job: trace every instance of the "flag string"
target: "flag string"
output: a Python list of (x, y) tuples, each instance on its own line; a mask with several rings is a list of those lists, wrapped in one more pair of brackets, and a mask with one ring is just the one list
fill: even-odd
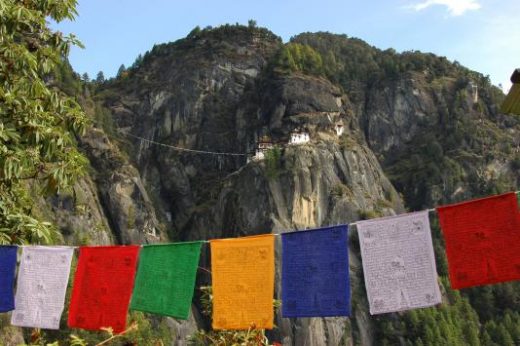
[[(520, 245), (515, 239), (518, 223), (513, 222), (501, 228), (511, 218), (516, 219), (519, 210), (516, 191), (441, 207), (321, 227), (317, 233), (314, 228), (242, 237), (237, 245), (229, 238), (222, 242), (212, 240), (120, 246), (106, 245), (82, 247), (74, 277), (68, 320), (68, 327), (98, 329), (108, 324), (117, 333), (124, 330), (128, 308), (188, 320), (198, 270), (210, 275), (214, 298), (229, 305), (213, 315), (214, 329), (238, 329), (247, 327), (258, 315), (263, 317), (259, 328), (272, 329), (273, 310), (270, 306), (275, 292), (275, 280), (281, 280), (281, 301), (296, 303), (282, 305), (282, 317), (306, 317), (349, 316), (351, 311), (347, 227), (356, 226), (366, 291), (371, 315), (387, 313), (437, 305), (442, 302), (436, 268), (429, 213), (436, 211), (445, 240), (450, 284), (454, 289), (519, 280), (520, 276), (508, 276), (516, 267)], [(16, 272), (16, 251), (14, 246), (4, 248), (11, 258), (0, 262), (3, 266), (7, 261), (13, 270), (10, 296), (14, 301), (8, 309), (14, 310), (10, 323), (16, 326), (58, 329), (68, 283), (75, 246), (58, 246), (54, 249), (39, 245), (25, 245), (18, 268), (18, 282), (15, 296), (12, 289)], [(57, 288), (51, 292), (42, 293), (40, 298), (61, 304), (59, 315), (55, 318), (53, 310), (42, 310), (48, 320), (40, 318), (34, 321), (32, 311), (41, 311), (40, 305), (31, 303), (32, 291), (55, 284)], [(510, 244), (499, 261), (494, 259), (484, 268), (476, 267), (482, 249), (492, 248), (500, 253), (504, 239), (494, 239), (493, 234), (502, 230)], [(171, 288), (167, 285), (149, 285), (156, 280), (169, 283), (178, 282), (183, 299), (177, 307), (169, 302), (165, 305), (163, 299)], [(336, 303), (323, 309), (319, 306), (297, 305), (298, 301), (309, 302), (318, 295)], [(211, 243), (211, 268), (206, 268), (200, 263), (202, 243)], [(449, 243), (469, 245), (465, 251), (457, 251), (456, 256), (449, 252)], [(217, 315), (230, 317), (243, 316), (240, 328)], [(244, 313), (237, 314), (233, 304), (234, 294), (241, 295), (239, 301)], [(512, 268), (497, 276), (488, 268), (490, 263), (498, 268)], [(32, 268), (38, 268), (43, 263), (42, 271), (54, 274), (41, 279)], [(472, 276), (458, 277), (452, 264)], [(469, 226), (467, 234), (456, 234), (461, 224)], [(387, 264), (391, 264), (398, 275), (387, 276)], [(112, 314), (111, 306), (124, 306), (124, 310)], [(411, 305), (409, 298), (417, 293), (422, 297)], [(251, 285), (260, 279), (270, 279), (265, 285)], [(397, 282), (400, 286), (391, 291), (380, 290), (384, 286), (393, 287)], [(171, 271), (171, 263), (179, 264), (180, 272)], [(279, 245), (275, 243), (274, 236), (284, 235)], [(160, 308), (149, 308), (154, 301), (162, 303)], [(276, 262), (276, 252), (284, 257), (280, 264)], [(101, 301), (105, 303), (101, 310), (95, 305)], [(421, 259), (421, 266), (407, 264), (416, 262)], [(274, 269), (281, 266), (279, 278)], [(329, 290), (329, 282), (335, 283), (333, 290)], [(209, 258), (203, 256), (202, 263), (209, 262)], [(300, 290), (299, 282), (306, 283)], [(374, 297), (385, 303), (381, 305)], [(277, 251), (275, 244), (281, 246)]]
[[(322, 226), (318, 226), (316, 227), (322, 228), (342, 226), (356, 226), (356, 225), (364, 220), (354, 222), (350, 223), (343, 223), (334, 225)], [(64, 247), (72, 248), (76, 249), (81, 247), (79, 246), (54, 245), (56, 246), (55, 247), (63, 246)], [(38, 244), (33, 244), (35, 245), (19, 245), (19, 247), (44, 246), (46, 246)], [(426, 211), (430, 213), (436, 211), (436, 208), (429, 208), (422, 211)], [(270, 233), (274, 236), (280, 236), (284, 234), (290, 232), (283, 232), (279, 233)], [(199, 242), (206, 244), (210, 243), (213, 240), (202, 240)], [(312, 228), (306, 228), (308, 229), (296, 230), (295, 231), (313, 230), (312, 229)], [(519, 191), (515, 191), (514, 193), (520, 196), (520, 189)], [(100, 247), (105, 246), (113, 246), (111, 245), (99, 245)], [(145, 245), (141, 244), (137, 244), (137, 245), (142, 247)], [(214, 240), (223, 239), (221, 238), (217, 238)], [(53, 245), (47, 245), (50, 246), (55, 246)], [(153, 245), (153, 242), (152, 244), (149, 245)], [(376, 219), (378, 218), (373, 218)], [(116, 246), (118, 245), (113, 245)]]

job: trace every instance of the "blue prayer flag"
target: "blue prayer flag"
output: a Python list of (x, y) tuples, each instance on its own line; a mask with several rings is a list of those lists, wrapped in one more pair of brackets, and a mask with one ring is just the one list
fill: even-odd
[(9, 311), (14, 310), (14, 282), (17, 259), (17, 246), (0, 246), (0, 312), (5, 312)]
[(348, 226), (340, 226), (286, 233), (282, 234), (282, 317), (316, 317), (349, 316), (351, 311), (350, 298), (349, 267), (347, 241)]

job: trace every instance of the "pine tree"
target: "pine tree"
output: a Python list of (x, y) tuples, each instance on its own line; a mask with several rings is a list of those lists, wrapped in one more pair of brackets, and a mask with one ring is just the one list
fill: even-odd
[(84, 72), (86, 73), (83, 73), (82, 78), (83, 81), (88, 83), (90, 81), (90, 77), (89, 77), (88, 73)]
[(281, 51), (280, 58), (280, 65), (285, 69), (289, 71), (296, 71), (297, 67), (291, 52), (287, 47), (283, 47)]
[[(201, 28), (198, 26), (197, 26), (186, 36), (189, 38), (193, 38), (199, 36), (201, 32)], [(152, 48), (152, 52), (154, 52), (156, 50), (156, 46), (155, 45), (153, 50)]]
[(143, 62), (143, 58), (142, 54), (139, 54), (134, 62), (131, 67), (131, 69), (133, 69), (137, 68), (141, 66)]
[(436, 338), (434, 331), (432, 327), (433, 326), (427, 326), (425, 329), (425, 337), (424, 341), (426, 345), (436, 345), (438, 341)]
[(481, 338), (481, 345), (484, 346), (494, 346), (494, 343), (493, 343), (491, 338), (488, 332), (486, 331), (484, 331)]
[(103, 72), (101, 71), (100, 70), (97, 74), (96, 78), (96, 82), (99, 83), (103, 83), (105, 81), (105, 77)]
[(499, 345), (504, 346), (514, 346), (514, 342), (512, 337), (510, 333), (506, 330), (505, 326), (501, 324), (497, 327), (496, 334), (496, 340), (495, 340)]
[(121, 64), (121, 65), (118, 70), (117, 75), (118, 78), (122, 78), (124, 75), (126, 71), (126, 68), (124, 64)]

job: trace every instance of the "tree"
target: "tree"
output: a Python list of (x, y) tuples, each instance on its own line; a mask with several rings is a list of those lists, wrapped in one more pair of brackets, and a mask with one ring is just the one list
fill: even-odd
[(248, 27), (252, 29), (257, 27), (257, 23), (256, 20), (250, 19), (248, 21)]
[(123, 76), (126, 71), (126, 68), (124, 64), (121, 64), (121, 65), (118, 70), (117, 75), (118, 78), (124, 77)]
[(0, 5), (0, 97), (0, 243), (51, 242), (55, 229), (51, 224), (38, 219), (32, 213), (34, 195), (30, 197), (28, 186), (36, 187), (37, 194), (54, 193), (69, 189), (84, 171), (88, 162), (75, 146), (74, 135), (82, 132), (88, 124), (87, 118), (77, 103), (53, 84), (52, 73), (68, 54), (71, 45), (81, 45), (73, 35), (64, 36), (59, 32), (52, 31), (47, 25), (47, 17), (59, 22), (65, 19), (73, 19), (76, 14), (76, 0), (55, 1), (51, 0), (1, 0)]
[[(199, 36), (201, 32), (201, 28), (198, 26), (191, 30), (187, 37), (189, 38), (193, 38)], [(155, 50), (155, 45), (154, 48)], [(153, 49), (152, 52), (154, 51)]]
[(82, 80), (88, 83), (90, 81), (90, 77), (89, 77), (88, 73), (84, 72), (86, 73), (83, 73), (82, 78)]
[(291, 52), (287, 47), (288, 46), (283, 46), (278, 54), (276, 64), (281, 68), (284, 70), (291, 71), (296, 71), (297, 67)]
[(510, 334), (503, 325), (499, 325), (497, 328), (496, 333), (496, 337), (495, 341), (500, 345), (507, 346), (514, 346), (514, 342), (513, 339)]
[(103, 72), (101, 71), (100, 70), (97, 74), (96, 78), (96, 82), (99, 83), (103, 83), (105, 81), (105, 77)]
[(131, 67), (131, 69), (133, 69), (137, 68), (141, 66), (143, 62), (143, 58), (142, 54), (139, 54), (134, 62)]
[(323, 60), (320, 54), (315, 50), (311, 46), (297, 43), (290, 43), (283, 46), (278, 53), (274, 61), (275, 66), (282, 71), (289, 72), (300, 71), (306, 73), (317, 75), (321, 75), (324, 74)]

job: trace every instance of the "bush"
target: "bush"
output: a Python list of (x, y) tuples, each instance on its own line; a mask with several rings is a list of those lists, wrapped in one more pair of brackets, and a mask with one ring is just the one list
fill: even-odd
[(281, 171), (281, 165), (282, 151), (280, 147), (275, 147), (268, 150), (265, 154), (265, 158), (266, 176), (270, 179), (275, 179), (280, 175)]

